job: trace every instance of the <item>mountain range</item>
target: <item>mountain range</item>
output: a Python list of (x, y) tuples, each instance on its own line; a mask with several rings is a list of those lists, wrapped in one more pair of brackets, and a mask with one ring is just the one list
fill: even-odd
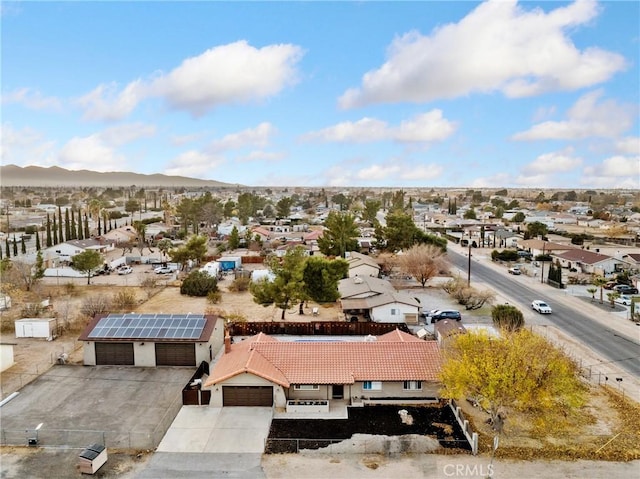
[(180, 176), (171, 176), (160, 174), (144, 174), (129, 172), (99, 172), (87, 170), (69, 170), (55, 166), (50, 167), (5, 165), (0, 167), (0, 185), (4, 187), (63, 187), (67, 186), (80, 187), (120, 187), (127, 186), (148, 187), (232, 187), (236, 185), (210, 180), (205, 180)]

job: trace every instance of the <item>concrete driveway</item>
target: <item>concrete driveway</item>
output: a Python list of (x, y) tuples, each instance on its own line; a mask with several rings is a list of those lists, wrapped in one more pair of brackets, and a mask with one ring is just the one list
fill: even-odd
[(170, 479), (187, 478), (191, 479), (221, 477), (241, 479), (259, 479), (266, 478), (261, 466), (261, 460), (272, 417), (272, 408), (238, 407), (219, 408), (202, 406), (183, 406), (144, 470), (135, 479)]

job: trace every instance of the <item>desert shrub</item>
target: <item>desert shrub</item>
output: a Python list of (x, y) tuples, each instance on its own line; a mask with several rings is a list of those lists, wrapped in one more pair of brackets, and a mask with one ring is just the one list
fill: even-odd
[(524, 326), (524, 317), (522, 311), (511, 305), (504, 304), (502, 305), (497, 305), (493, 307), (491, 312), (494, 325), (500, 329), (508, 331), (516, 331), (520, 329)]
[(217, 279), (209, 275), (208, 273), (199, 271), (193, 271), (182, 282), (180, 289), (180, 293), (184, 295), (202, 297), (207, 296), (210, 292), (218, 290), (217, 283)]
[(73, 295), (77, 292), (76, 285), (72, 282), (68, 282), (64, 284), (65, 293), (72, 296)]
[(113, 296), (112, 303), (113, 308), (120, 311), (129, 310), (133, 309), (137, 304), (137, 300), (136, 296), (134, 292), (128, 289), (120, 291)]
[(210, 291), (207, 295), (207, 299), (208, 303), (213, 304), (217, 304), (221, 301), (222, 297), (221, 293), (218, 289), (214, 291)]
[(36, 318), (40, 316), (44, 311), (44, 307), (39, 303), (25, 303), (21, 310), (21, 314), (23, 318)]
[(234, 292), (241, 292), (248, 291), (251, 280), (250, 277), (237, 277), (232, 283), (229, 287), (229, 291)]
[(99, 314), (106, 314), (110, 312), (111, 308), (111, 299), (105, 295), (97, 295), (86, 298), (82, 303), (80, 309), (81, 313), (86, 316), (93, 317)]
[(150, 298), (161, 290), (160, 286), (156, 278), (152, 277), (146, 277), (141, 283), (141, 287), (145, 292), (148, 300)]

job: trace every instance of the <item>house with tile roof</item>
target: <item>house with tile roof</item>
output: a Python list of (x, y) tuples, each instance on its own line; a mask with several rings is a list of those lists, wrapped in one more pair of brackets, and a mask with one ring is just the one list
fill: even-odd
[(280, 408), (292, 407), (301, 402), (308, 402), (328, 406), (332, 400), (358, 407), (368, 404), (416, 404), (437, 401), (440, 384), (437, 378), (442, 364), (439, 347), (436, 341), (425, 341), (397, 329), (378, 337), (368, 336), (357, 341), (347, 340), (280, 340), (262, 333), (235, 343), (227, 336), (223, 354), (213, 367), (203, 387), (211, 390), (211, 406), (266, 406)]

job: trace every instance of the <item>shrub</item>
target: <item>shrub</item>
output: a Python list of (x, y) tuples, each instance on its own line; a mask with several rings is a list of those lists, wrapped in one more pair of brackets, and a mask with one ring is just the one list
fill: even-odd
[(497, 305), (493, 307), (491, 312), (494, 325), (500, 329), (508, 331), (516, 331), (520, 329), (524, 326), (524, 317), (522, 312), (514, 306), (505, 304), (503, 305)]
[(111, 300), (107, 296), (103, 295), (97, 295), (86, 298), (82, 303), (80, 309), (81, 313), (86, 316), (93, 317), (99, 314), (107, 314), (111, 309)]
[(250, 281), (250, 277), (237, 277), (232, 283), (229, 287), (229, 291), (236, 292), (243, 292), (249, 290)]
[(507, 249), (501, 251), (493, 250), (491, 254), (492, 260), (495, 261), (499, 260), (504, 261), (517, 261), (519, 258), (517, 250), (511, 250)]
[(207, 301), (211, 304), (217, 304), (221, 301), (222, 297), (221, 293), (218, 289), (214, 291), (210, 291), (207, 295)]
[(120, 291), (113, 296), (112, 302), (113, 308), (121, 311), (133, 309), (136, 306), (137, 302), (136, 296), (134, 292), (128, 289)]
[(207, 296), (210, 292), (218, 290), (216, 278), (209, 275), (208, 273), (199, 271), (193, 271), (182, 282), (180, 289), (180, 293), (184, 295), (202, 297)]

